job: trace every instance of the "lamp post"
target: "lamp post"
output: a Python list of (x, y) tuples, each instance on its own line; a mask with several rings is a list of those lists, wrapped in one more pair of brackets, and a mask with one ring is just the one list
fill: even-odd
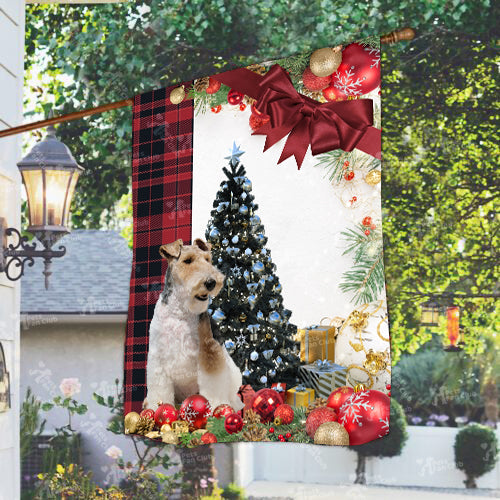
[[(32, 266), (36, 257), (43, 258), (44, 264), (45, 288), (48, 289), (52, 258), (62, 257), (67, 250), (61, 245), (57, 250), (52, 250), (52, 246), (62, 237), (71, 231), (67, 227), (70, 207), (78, 177), (84, 169), (79, 166), (67, 146), (56, 138), (54, 126), (48, 126), (46, 137), (33, 148), (17, 165), (21, 173), (28, 200), (29, 223), (28, 230), (42, 243), (43, 249), (37, 249), (36, 243), (28, 244), (28, 238), (22, 235), (16, 228), (8, 227), (5, 218), (0, 218), (0, 240), (3, 252), (0, 256), (0, 272), (5, 272), (7, 278), (13, 281), (20, 279), (24, 274), (25, 265)], [(7, 244), (7, 236), (16, 235), (17, 240), (16, 244)], [(18, 270), (17, 274), (13, 274), (13, 268)]]

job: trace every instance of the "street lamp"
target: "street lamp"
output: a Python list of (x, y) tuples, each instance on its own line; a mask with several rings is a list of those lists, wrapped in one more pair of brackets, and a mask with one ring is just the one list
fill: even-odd
[[(36, 144), (32, 149), (17, 165), (21, 173), (28, 200), (29, 223), (28, 230), (43, 244), (43, 249), (36, 249), (36, 243), (29, 244), (27, 237), (21, 235), (16, 228), (8, 228), (5, 218), (0, 218), (0, 239), (4, 251), (0, 256), (0, 272), (5, 272), (7, 278), (14, 281), (23, 277), (25, 265), (33, 266), (35, 257), (40, 257), (44, 259), (45, 286), (48, 290), (51, 263), (51, 259), (65, 255), (66, 249), (61, 245), (58, 250), (50, 249), (58, 240), (71, 231), (67, 228), (70, 207), (78, 177), (84, 169), (79, 166), (67, 146), (56, 138), (54, 126), (48, 126), (45, 139)], [(17, 245), (7, 244), (7, 236), (17, 236)], [(11, 264), (18, 270), (18, 274), (11, 274)]]
[(433, 327), (438, 326), (439, 322), (439, 313), (440, 309), (438, 304), (432, 300), (429, 300), (421, 305), (421, 325), (427, 327)]

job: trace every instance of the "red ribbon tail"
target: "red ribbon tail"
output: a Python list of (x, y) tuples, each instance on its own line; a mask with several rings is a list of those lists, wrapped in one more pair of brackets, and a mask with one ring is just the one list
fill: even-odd
[(294, 155), (299, 171), (300, 169), (309, 146), (310, 140), (310, 135), (309, 131), (310, 123), (309, 119), (303, 119), (293, 128), (287, 139), (279, 160), (277, 164)]

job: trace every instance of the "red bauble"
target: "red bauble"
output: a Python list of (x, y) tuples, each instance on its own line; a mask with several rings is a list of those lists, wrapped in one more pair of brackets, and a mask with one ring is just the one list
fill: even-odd
[(332, 422), (337, 421), (337, 415), (335, 411), (330, 408), (326, 407), (320, 407), (313, 410), (308, 416), (306, 420), (306, 432), (311, 439), (314, 439), (314, 435), (318, 427), (322, 424), (326, 422)]
[(145, 409), (141, 411), (140, 415), (141, 417), (145, 417), (149, 419), (154, 419), (155, 415), (155, 411), (154, 410), (149, 408), (150, 409)]
[(302, 76), (302, 80), (304, 85), (308, 90), (313, 91), (319, 91), (324, 89), (329, 86), (331, 79), (331, 75), (324, 77), (319, 77), (313, 74), (309, 66), (304, 71)]
[(369, 216), (367, 216), (363, 218), (362, 222), (363, 226), (367, 226), (367, 227), (372, 225), (372, 218)]
[(182, 404), (179, 411), (179, 417), (188, 423), (191, 429), (199, 429), (205, 427), (208, 418), (211, 414), (212, 410), (209, 402), (203, 395), (194, 395), (185, 399)]
[(376, 88), (380, 85), (380, 51), (369, 46), (364, 46), (357, 43), (352, 43), (345, 48), (342, 53), (342, 62), (335, 73), (332, 76), (332, 85), (347, 96), (363, 95), (368, 93)]
[(261, 418), (261, 423), (271, 422), (274, 418), (274, 411), (284, 402), (278, 392), (272, 389), (264, 388), (256, 392), (250, 408), (255, 411)]
[(286, 404), (281, 404), (281, 405), (277, 407), (274, 413), (274, 418), (280, 418), (282, 423), (282, 424), (286, 425), (291, 424), (294, 418), (294, 411), (293, 409), (290, 405)]
[(370, 229), (369, 231), (368, 229), (364, 231), (364, 234), (367, 236), (371, 235), (370, 234)]
[(327, 407), (331, 408), (338, 413), (339, 409), (345, 402), (354, 392), (352, 388), (345, 386), (343, 386), (336, 389), (332, 392), (328, 398), (327, 403)]
[(242, 103), (241, 103), (239, 107), (240, 111), (244, 111), (246, 108), (247, 107), (246, 104)]
[(213, 417), (217, 418), (218, 419), (224, 418), (229, 415), (236, 412), (234, 410), (230, 405), (226, 404), (221, 404), (214, 409), (213, 413)]
[(355, 177), (354, 171), (351, 170), (351, 171), (346, 172), (344, 175), (345, 180), (350, 181)]
[(225, 429), (229, 434), (233, 434), (241, 431), (244, 423), (242, 417), (236, 413), (232, 413), (225, 418), (224, 425)]
[(222, 108), (222, 107), (220, 104), (216, 106), (211, 108), (211, 111), (216, 114), (220, 112)]
[(155, 423), (160, 429), (163, 424), (170, 424), (174, 421), (178, 419), (178, 412), (173, 405), (167, 404), (161, 404), (158, 408), (154, 414)]
[(244, 95), (236, 90), (232, 89), (228, 92), (227, 100), (229, 104), (233, 105), (237, 105), (241, 103), (243, 101)]
[(264, 115), (258, 116), (254, 114), (252, 114), (249, 119), (249, 124), (253, 131), (254, 131), (258, 130), (261, 126), (270, 121), (270, 117), (268, 115)]
[(201, 442), (205, 444), (216, 443), (218, 442), (217, 438), (214, 434), (210, 432), (205, 432), (201, 437)]
[(212, 77), (210, 77), (209, 80), (209, 84), (206, 90), (206, 93), (209, 94), (214, 94), (219, 90), (221, 86), (221, 82)]
[(347, 95), (332, 85), (330, 85), (322, 91), (324, 97), (329, 101), (338, 101), (347, 99)]
[(349, 434), (349, 439), (350, 445), (360, 445), (384, 436), (389, 433), (390, 405), (390, 398), (385, 394), (376, 390), (367, 390), (354, 393), (349, 397), (339, 411), (339, 416), (338, 420), (345, 428)]

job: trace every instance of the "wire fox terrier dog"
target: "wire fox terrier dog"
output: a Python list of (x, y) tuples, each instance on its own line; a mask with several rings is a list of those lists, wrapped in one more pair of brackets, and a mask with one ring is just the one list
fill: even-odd
[(223, 403), (230, 404), (236, 412), (244, 406), (237, 394), (242, 382), (241, 373), (223, 346), (214, 338), (211, 322), (207, 310), (209, 303), (209, 297), (215, 297), (223, 287), (224, 275), (211, 264), (211, 245), (197, 238), (192, 245), (186, 246), (180, 239), (174, 242), (160, 247), (160, 255), (169, 261), (165, 279), (165, 285), (156, 305), (149, 332), (149, 347), (147, 363), (147, 396), (144, 402), (144, 407), (155, 408), (158, 402), (173, 404), (182, 402), (188, 396), (199, 393), (208, 399), (213, 409)]

